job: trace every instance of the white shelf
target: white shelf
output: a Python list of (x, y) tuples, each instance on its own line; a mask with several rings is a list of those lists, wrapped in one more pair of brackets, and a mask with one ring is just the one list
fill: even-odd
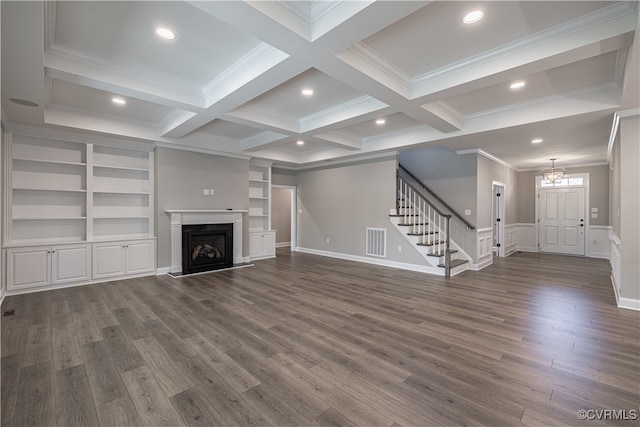
[(14, 222), (15, 221), (30, 221), (53, 220), (58, 221), (77, 220), (85, 220), (88, 218), (86, 217), (55, 217), (49, 216), (47, 217), (13, 217)]
[(99, 164), (95, 164), (93, 165), (94, 169), (100, 168), (103, 169), (119, 170), (126, 171), (145, 172), (149, 172), (149, 169), (147, 168), (129, 167), (125, 166), (105, 165)]
[(79, 162), (61, 161), (41, 159), (27, 158), (13, 157), (14, 162), (24, 162), (35, 163), (46, 164), (57, 165), (81, 167), (85, 167), (88, 165), (83, 162)]
[(44, 191), (49, 192), (53, 191), (57, 192), (78, 193), (85, 193), (88, 191), (85, 189), (81, 189), (59, 188), (36, 188), (18, 187), (14, 187), (13, 190), (16, 191)]
[(268, 180), (260, 179), (249, 179), (249, 182), (263, 183), (267, 183), (269, 182)]
[(93, 193), (94, 195), (98, 194), (112, 194), (131, 195), (147, 195), (151, 194), (147, 191), (132, 191), (112, 190), (94, 190)]
[(130, 215), (110, 216), (98, 216), (94, 215), (94, 220), (98, 220), (119, 219), (148, 219), (150, 215)]

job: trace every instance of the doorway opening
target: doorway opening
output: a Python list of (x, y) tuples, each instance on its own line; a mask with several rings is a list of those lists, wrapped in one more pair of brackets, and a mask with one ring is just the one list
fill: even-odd
[(297, 246), (296, 206), (297, 194), (295, 186), (276, 185), (272, 185), (272, 228), (276, 230), (276, 248), (281, 247), (290, 247), (291, 251), (295, 251)]

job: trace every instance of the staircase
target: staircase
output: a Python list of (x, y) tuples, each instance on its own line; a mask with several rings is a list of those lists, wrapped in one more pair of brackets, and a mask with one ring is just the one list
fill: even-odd
[(426, 196), (416, 183), (412, 175), (402, 169), (398, 169), (397, 178), (397, 197), (395, 213), (390, 214), (390, 221), (407, 239), (418, 251), (432, 268), (433, 273), (449, 277), (463, 271), (468, 268), (469, 257), (462, 253), (454, 242), (450, 238), (450, 226), (452, 215), (443, 212), (427, 200)]

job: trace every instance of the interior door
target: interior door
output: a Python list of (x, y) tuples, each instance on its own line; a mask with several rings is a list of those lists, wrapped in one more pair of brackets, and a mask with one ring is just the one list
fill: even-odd
[(585, 189), (581, 188), (541, 189), (539, 195), (539, 243), (540, 251), (576, 255), (585, 255)]

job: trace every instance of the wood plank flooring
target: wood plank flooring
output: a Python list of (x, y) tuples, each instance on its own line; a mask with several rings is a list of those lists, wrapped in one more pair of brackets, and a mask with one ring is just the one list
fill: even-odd
[(180, 278), (156, 276), (8, 297), (1, 308), (15, 310), (15, 315), (2, 318), (1, 426), (416, 426), (449, 425), (528, 426), (625, 424), (638, 426), (638, 420), (580, 420), (575, 413), (581, 409), (637, 410), (640, 402), (640, 313), (617, 308), (609, 279), (610, 269), (606, 260), (518, 253), (479, 272), (465, 272), (451, 279), (280, 250), (276, 259), (256, 262), (254, 267)]

